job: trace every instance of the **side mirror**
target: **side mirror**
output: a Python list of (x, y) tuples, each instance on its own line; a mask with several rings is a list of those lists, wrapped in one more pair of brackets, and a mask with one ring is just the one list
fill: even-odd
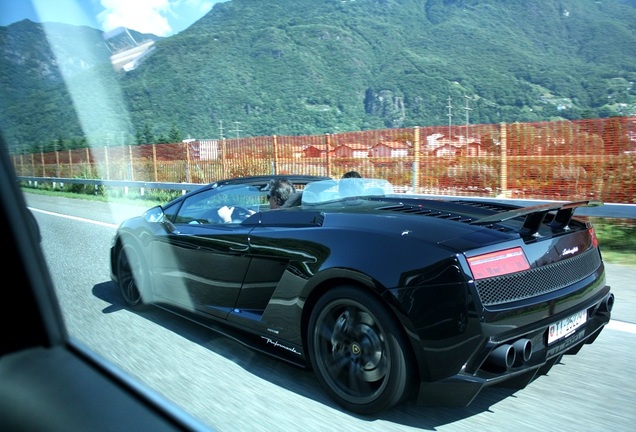
[(165, 217), (165, 215), (161, 206), (156, 206), (146, 211), (143, 216), (147, 223), (160, 223), (164, 221)]
[(179, 233), (174, 225), (165, 215), (161, 206), (156, 206), (146, 211), (143, 216), (147, 223), (159, 223), (163, 225), (168, 232), (176, 234), (180, 234)]

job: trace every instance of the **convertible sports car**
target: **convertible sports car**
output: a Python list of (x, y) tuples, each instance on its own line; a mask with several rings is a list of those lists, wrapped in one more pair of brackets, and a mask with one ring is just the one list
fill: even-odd
[[(373, 414), (413, 397), (421, 404), (467, 406), (485, 386), (502, 383), (519, 389), (550, 369), (565, 354), (576, 354), (582, 346), (593, 342), (610, 319), (614, 297), (605, 281), (605, 270), (594, 229), (589, 223), (572, 218), (577, 207), (600, 204), (586, 201), (522, 207), (467, 199), (437, 200), (395, 193), (388, 181), (373, 179), (332, 179), (321, 177), (287, 176), (299, 189), (281, 209), (269, 210), (267, 199), (270, 181), (278, 175), (218, 181), (120, 224), (110, 252), (112, 275), (129, 307), (141, 307), (151, 303), (196, 321), (262, 351), (301, 366), (313, 369), (324, 390), (345, 409), (362, 414)], [(221, 206), (233, 208), (232, 223), (223, 223), (217, 214)]]

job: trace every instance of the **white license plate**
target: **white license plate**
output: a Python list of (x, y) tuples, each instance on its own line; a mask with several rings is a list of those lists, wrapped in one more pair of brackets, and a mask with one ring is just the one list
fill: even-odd
[(585, 324), (587, 317), (587, 311), (583, 310), (565, 319), (550, 325), (548, 331), (548, 345), (562, 338), (570, 336), (578, 328)]

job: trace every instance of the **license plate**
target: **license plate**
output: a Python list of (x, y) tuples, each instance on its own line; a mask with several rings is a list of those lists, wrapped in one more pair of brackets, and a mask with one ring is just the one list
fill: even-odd
[(550, 325), (548, 331), (548, 345), (562, 338), (568, 337), (575, 332), (575, 330), (585, 324), (587, 317), (587, 311), (583, 310), (567, 318)]

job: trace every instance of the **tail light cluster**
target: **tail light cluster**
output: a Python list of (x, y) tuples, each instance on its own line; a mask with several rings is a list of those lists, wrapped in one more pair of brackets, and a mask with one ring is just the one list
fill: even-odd
[(595, 231), (593, 227), (590, 227), (588, 230), (590, 234), (592, 240), (592, 244), (595, 248), (598, 247), (599, 241), (598, 243), (598, 239), (595, 233)]
[(530, 269), (529, 263), (521, 247), (515, 247), (509, 249), (483, 254), (468, 258), (468, 263), (473, 275), (476, 280), (494, 277), (518, 272)]

